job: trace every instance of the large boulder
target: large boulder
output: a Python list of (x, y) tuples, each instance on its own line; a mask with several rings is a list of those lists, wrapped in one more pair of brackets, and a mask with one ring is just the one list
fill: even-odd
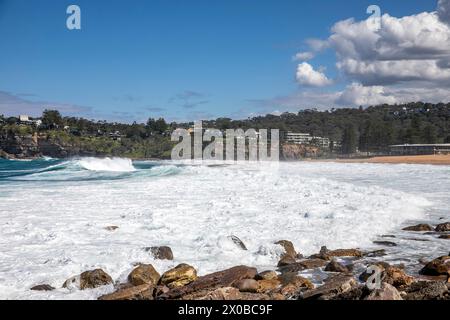
[(435, 259), (428, 263), (420, 270), (420, 274), (425, 275), (435, 276), (438, 275), (446, 275), (450, 276), (450, 256), (443, 256), (436, 259)]
[(366, 300), (403, 300), (400, 294), (397, 289), (393, 286), (387, 283), (382, 283), (381, 287), (382, 288), (373, 290), (365, 299)]
[(236, 282), (243, 279), (254, 279), (257, 273), (257, 269), (245, 266), (237, 266), (232, 268), (200, 277), (198, 279), (183, 287), (175, 288), (157, 298), (162, 299), (183, 299), (187, 297), (192, 297), (195, 293), (203, 291), (209, 291), (223, 287), (233, 287)]
[(432, 231), (433, 229), (430, 225), (426, 224), (419, 224), (417, 225), (411, 226), (403, 228), (402, 230), (407, 231), (423, 232), (424, 231)]
[(281, 256), (288, 256), (294, 258), (292, 259), (296, 259), (298, 257), (298, 253), (296, 251), (292, 242), (287, 240), (281, 240), (276, 242), (275, 243), (275, 244), (280, 245), (284, 250), (285, 251), (283, 255)]
[(328, 278), (325, 282), (325, 284), (315, 289), (304, 292), (300, 296), (301, 299), (312, 299), (331, 300), (336, 296), (340, 294), (345, 293), (353, 289), (357, 286), (357, 281), (350, 275), (339, 274)]
[(197, 278), (197, 273), (194, 267), (187, 264), (180, 264), (174, 268), (167, 271), (162, 275), (160, 280), (160, 284), (165, 285), (170, 288), (175, 288), (184, 286), (196, 280)]
[(155, 286), (159, 283), (160, 275), (151, 264), (142, 264), (137, 267), (129, 274), (128, 278), (129, 282), (135, 286), (137, 286), (145, 284), (149, 284)]
[(63, 284), (63, 288), (77, 288), (83, 290), (87, 289), (91, 289), (106, 285), (112, 284), (113, 280), (106, 272), (101, 269), (94, 269), (96, 270), (87, 271), (78, 276), (73, 277), (69, 279)]
[(445, 282), (435, 281), (420, 281), (413, 284), (408, 288), (407, 287), (406, 293), (405, 300), (430, 300), (439, 299), (443, 297), (444, 295), (448, 293), (448, 288)]
[(117, 290), (116, 292), (99, 297), (98, 300), (153, 300), (153, 295), (154, 287), (150, 284), (143, 284), (138, 286), (134, 286)]
[(446, 222), (446, 223), (439, 224), (435, 229), (435, 231), (439, 232), (443, 232), (450, 231), (450, 222)]
[(327, 264), (324, 270), (328, 272), (334, 272), (345, 273), (349, 273), (351, 270), (352, 269), (338, 262), (334, 259), (332, 261)]
[(151, 247), (145, 248), (145, 250), (151, 252), (151, 253), (155, 259), (162, 260), (173, 260), (174, 257), (171, 248), (167, 246), (158, 246), (154, 247)]
[[(406, 274), (402, 268), (396, 266), (392, 266), (387, 263), (383, 262), (378, 262), (370, 267), (376, 266), (379, 270), (381, 272), (380, 276), (380, 280), (397, 288), (402, 289), (405, 287), (410, 285), (415, 282), (415, 278)], [(366, 269), (359, 277), (360, 281), (366, 282), (373, 273), (369, 273)]]

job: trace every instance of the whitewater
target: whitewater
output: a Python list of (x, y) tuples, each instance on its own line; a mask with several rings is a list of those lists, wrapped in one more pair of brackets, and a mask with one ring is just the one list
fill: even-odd
[[(165, 161), (132, 161), (128, 159), (109, 159), (85, 158), (65, 160), (47, 158), (30, 161), (0, 160), (0, 299), (94, 299), (113, 290), (112, 286), (82, 291), (60, 288), (65, 280), (84, 271), (101, 267), (117, 281), (122, 282), (137, 263), (151, 263), (161, 273), (180, 263), (188, 263), (195, 267), (200, 275), (243, 264), (256, 267), (261, 271), (275, 268), (281, 252), (275, 241), (283, 239), (290, 240), (303, 255), (315, 253), (324, 245), (332, 249), (342, 248), (381, 249), (372, 243), (386, 235), (395, 235), (398, 246), (388, 250), (390, 261), (406, 263), (409, 268), (417, 269), (419, 258), (430, 258), (448, 253), (448, 240), (416, 241), (400, 228), (417, 222), (438, 223), (450, 218), (450, 166), (322, 163), (316, 162), (282, 162), (277, 165), (261, 164), (244, 164), (213, 166)], [(143, 248), (161, 245), (171, 246), (175, 261), (156, 260)], [(54, 286), (57, 290), (49, 292), (29, 291), (30, 287), (44, 283)], [(232, 242), (230, 235), (238, 236), (249, 250), (244, 251)], [(118, 226), (116, 231), (107, 231), (107, 226)]]

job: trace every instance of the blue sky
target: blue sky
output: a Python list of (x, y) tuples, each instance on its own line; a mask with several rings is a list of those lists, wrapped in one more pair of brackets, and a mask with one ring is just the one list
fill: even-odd
[[(436, 11), (436, 1), (422, 0), (371, 1), (359, 0), (270, 1), (266, 0), (197, 0), (176, 1), (168, 0), (127, 1), (123, 0), (0, 0), (0, 113), (38, 113), (45, 107), (56, 106), (65, 114), (91, 118), (124, 121), (144, 121), (149, 117), (163, 117), (176, 121), (225, 116), (235, 118), (244, 118), (257, 114), (298, 109), (323, 104), (317, 100), (302, 98), (318, 95), (325, 106), (327, 101), (323, 96), (341, 91), (355, 80), (343, 75), (336, 67), (336, 50), (330, 49), (316, 53), (313, 60), (306, 62), (334, 81), (326, 87), (314, 88), (300, 84), (296, 76), (297, 65), (302, 61), (293, 61), (294, 54), (309, 51), (307, 39), (328, 39), (333, 24), (352, 17), (359, 21), (368, 18), (366, 10), (369, 5), (376, 4), (385, 12), (394, 17), (402, 17), (425, 11)], [(81, 30), (67, 30), (66, 25), (66, 9), (71, 3), (81, 7)]]

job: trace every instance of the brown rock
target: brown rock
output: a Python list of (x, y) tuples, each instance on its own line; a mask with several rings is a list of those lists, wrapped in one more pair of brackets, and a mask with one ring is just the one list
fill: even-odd
[(301, 272), (299, 271), (310, 269), (314, 269), (323, 267), (329, 263), (325, 260), (319, 259), (315, 258), (317, 259), (308, 259), (280, 267), (279, 270), (282, 273)]
[(200, 291), (216, 289), (220, 287), (231, 287), (238, 281), (244, 279), (252, 279), (256, 276), (257, 272), (256, 268), (252, 268), (245, 266), (238, 266), (222, 271), (217, 272), (204, 276), (200, 277), (195, 281), (183, 287), (175, 288), (164, 294), (159, 297), (162, 299), (176, 299), (183, 298), (188, 296), (192, 296), (192, 294)]
[(42, 285), (37, 285), (32, 287), (31, 289), (30, 287), (30, 290), (37, 291), (50, 291), (55, 290), (55, 288), (47, 284), (40, 284)]
[(236, 287), (241, 292), (248, 292), (255, 293), (257, 292), (259, 287), (257, 281), (253, 279), (241, 279), (243, 280), (238, 280), (238, 281), (234, 283), (234, 287)]
[(156, 246), (158, 247), (153, 247), (145, 248), (145, 251), (150, 251), (154, 258), (160, 260), (173, 260), (174, 257), (171, 248), (167, 246)]
[(445, 282), (427, 281), (420, 281), (413, 284), (406, 289), (406, 293), (405, 300), (432, 300), (436, 299), (441, 298), (448, 292), (448, 288)]
[(87, 271), (78, 276), (73, 277), (69, 279), (63, 284), (63, 288), (72, 288), (74, 287), (82, 290), (95, 288), (113, 283), (112, 278), (105, 272), (101, 269), (94, 269), (96, 270)]
[(333, 259), (331, 262), (326, 265), (325, 270), (325, 271), (330, 272), (336, 272), (347, 273), (351, 271), (350, 268), (347, 267)]
[(435, 229), (435, 231), (439, 232), (443, 232), (450, 231), (450, 222), (446, 222), (446, 223), (439, 224)]
[(348, 275), (338, 274), (338, 275), (328, 278), (323, 286), (319, 287), (315, 289), (304, 292), (299, 298), (306, 299), (322, 299), (327, 300), (331, 299), (335, 296), (349, 291), (353, 289), (357, 285), (357, 281), (353, 277)]
[(285, 297), (289, 299), (298, 297), (302, 291), (313, 289), (314, 285), (307, 279), (303, 277), (299, 276), (295, 273), (287, 273), (279, 276), (279, 280), (282, 286), (278, 293), (282, 294)]
[(180, 264), (174, 268), (167, 271), (161, 276), (160, 283), (161, 284), (165, 285), (171, 289), (184, 286), (196, 280), (197, 276), (196, 270), (192, 266), (185, 264)]
[(231, 235), (229, 238), (240, 248), (243, 250), (247, 250), (247, 247), (245, 245), (237, 236)]
[(257, 274), (255, 277), (256, 280), (271, 280), (279, 278), (277, 272), (273, 271), (264, 271), (262, 272)]
[(268, 293), (273, 291), (281, 286), (281, 282), (279, 280), (275, 279), (272, 279), (268, 280), (261, 280), (257, 281), (258, 288), (257, 291), (259, 293)]
[(109, 226), (105, 227), (105, 230), (110, 231), (114, 231), (118, 229), (120, 227), (116, 226)]
[(387, 283), (382, 283), (381, 287), (382, 288), (373, 290), (365, 299), (366, 300), (384, 300), (382, 301), (391, 300), (403, 300), (400, 294), (397, 289), (393, 286)]
[[(382, 273), (388, 268), (391, 266), (388, 263), (384, 262), (377, 262), (368, 267), (378, 267), (381, 273)], [(359, 280), (363, 281), (361, 282), (366, 282), (368, 279), (373, 273), (369, 273), (367, 269), (359, 276)], [(381, 279), (383, 275), (383, 274), (381, 274), (380, 277)]]
[(430, 225), (426, 224), (417, 224), (419, 225), (411, 226), (407, 227), (402, 229), (402, 230), (407, 231), (414, 231), (418, 232), (427, 231), (432, 231), (433, 229)]
[(230, 287), (225, 287), (223, 288), (219, 288), (212, 291), (201, 297), (195, 298), (198, 300), (216, 300), (223, 301), (236, 300), (240, 300), (242, 299), (242, 295), (240, 291), (236, 288)]
[(292, 257), (288, 255), (284, 255), (279, 261), (277, 265), (279, 267), (287, 266), (293, 264), (297, 263), (296, 262), (295, 258)]
[(284, 248), (285, 252), (283, 256), (287, 255), (288, 256), (293, 257), (291, 258), (296, 259), (298, 255), (296, 251), (292, 242), (287, 240), (281, 240), (274, 243), (281, 246)]
[(363, 254), (360, 250), (356, 249), (339, 249), (335, 250), (332, 250), (327, 252), (327, 255), (331, 257), (362, 257), (363, 255)]
[(446, 240), (450, 239), (450, 234), (444, 234), (446, 235), (441, 235), (440, 234), (439, 239), (448, 239)]
[(385, 256), (386, 254), (386, 250), (384, 249), (379, 249), (381, 250), (377, 250), (364, 253), (364, 256), (367, 257), (378, 257)]
[(145, 284), (149, 284), (155, 286), (159, 283), (160, 275), (154, 268), (151, 264), (141, 264), (130, 273), (128, 277), (129, 282), (133, 284), (135, 286), (137, 286)]
[(433, 276), (440, 275), (450, 275), (450, 256), (444, 256), (437, 258), (425, 265), (425, 267), (421, 269), (420, 274), (425, 275), (429, 275)]
[(123, 289), (120, 289), (116, 292), (99, 297), (98, 300), (109, 300), (107, 301), (116, 300), (153, 300), (153, 295), (154, 287), (150, 284), (142, 284), (144, 285), (135, 286)]

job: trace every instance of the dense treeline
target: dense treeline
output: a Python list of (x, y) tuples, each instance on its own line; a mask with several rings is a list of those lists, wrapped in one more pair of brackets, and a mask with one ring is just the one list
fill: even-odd
[[(315, 136), (326, 137), (342, 144), (342, 153), (353, 153), (358, 149), (363, 152), (386, 152), (389, 145), (395, 144), (438, 143), (450, 143), (450, 104), (434, 104), (418, 102), (401, 105), (383, 105), (357, 109), (351, 108), (318, 111), (313, 109), (303, 110), (297, 113), (286, 113), (279, 115), (269, 115), (256, 117), (243, 120), (234, 120), (226, 118), (204, 121), (203, 126), (207, 128), (230, 129), (240, 128), (271, 129), (307, 133)], [(132, 148), (146, 150), (157, 143), (156, 149), (166, 154), (172, 145), (170, 141), (170, 132), (179, 127), (189, 128), (193, 123), (168, 123), (163, 119), (150, 119), (145, 123), (136, 123), (128, 124), (89, 120), (81, 118), (69, 117), (62, 117), (57, 110), (46, 110), (41, 117), (42, 123), (37, 129), (30, 126), (17, 125), (19, 119), (0, 116), (0, 133), (27, 133), (51, 131), (55, 132), (64, 131), (67, 137), (96, 137), (104, 140), (111, 139), (119, 140), (120, 149)]]

